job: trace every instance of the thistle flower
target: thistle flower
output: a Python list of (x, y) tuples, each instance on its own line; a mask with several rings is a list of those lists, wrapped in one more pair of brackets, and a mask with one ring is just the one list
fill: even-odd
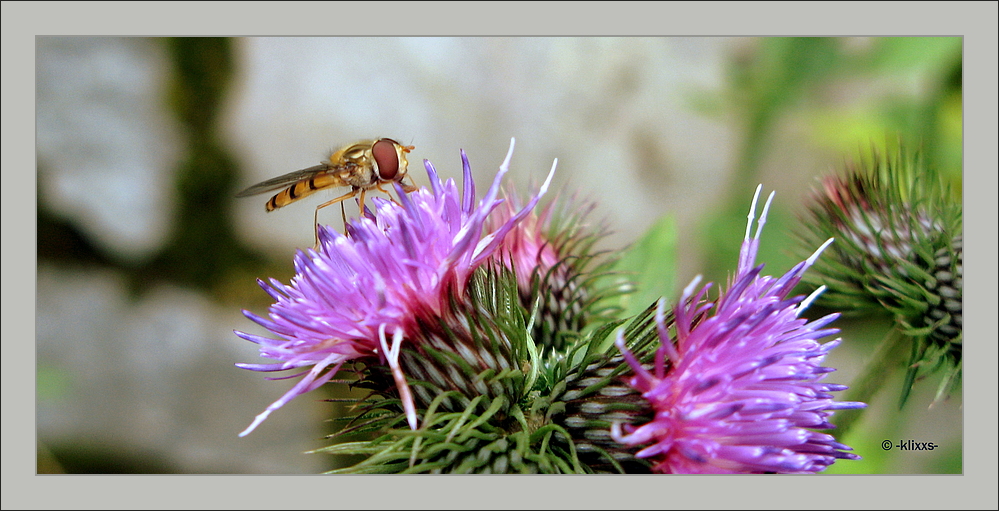
[(914, 342), (906, 384), (903, 388), (903, 404), (918, 373), (944, 367), (945, 376), (936, 399), (943, 397), (960, 378), (963, 337), (963, 244), (961, 203), (953, 198), (942, 180), (916, 155), (901, 149), (890, 157), (876, 155), (860, 165), (851, 165), (845, 175), (825, 177), (821, 190), (813, 198), (807, 232), (802, 237), (807, 244), (833, 235), (842, 241), (830, 251), (832, 257), (818, 264), (812, 280), (817, 286), (820, 279), (830, 289), (819, 301), (824, 305), (858, 313), (886, 312), (894, 317), (897, 328)]
[(635, 455), (653, 462), (653, 471), (668, 473), (803, 473), (820, 471), (840, 459), (860, 459), (830, 435), (810, 430), (835, 427), (827, 421), (834, 410), (864, 407), (864, 403), (834, 402), (830, 392), (844, 390), (845, 386), (819, 382), (834, 369), (820, 366), (823, 357), (840, 342), (836, 340), (821, 345), (817, 340), (839, 331), (825, 327), (839, 316), (835, 313), (811, 322), (799, 317), (821, 290), (808, 297), (785, 298), (832, 239), (780, 278), (760, 275), (763, 265), (754, 266), (760, 235), (773, 194), (764, 206), (754, 238), (749, 238), (759, 187), (753, 203), (736, 273), (727, 289), (714, 304), (701, 301), (709, 285), (694, 293), (700, 279), (695, 279), (683, 292), (680, 304), (675, 307), (675, 344), (668, 333), (663, 300), (658, 303), (656, 322), (661, 346), (655, 351), (652, 371), (645, 368), (627, 347), (622, 331), (615, 341), (634, 373), (626, 382), (641, 393), (655, 414), (651, 421), (635, 426), (615, 424), (610, 435), (624, 445), (645, 446)]
[(507, 234), (531, 211), (548, 188), (555, 166), (539, 191), (524, 208), (486, 232), (484, 228), (488, 216), (503, 202), (497, 198), (502, 178), (508, 170), (514, 141), (486, 196), (475, 205), (475, 189), (467, 157), (462, 150), (464, 192), (460, 196), (452, 179), (442, 183), (431, 163), (424, 161), (432, 189), (423, 188), (408, 195), (397, 187), (402, 204), (375, 197), (375, 210), (349, 222), (346, 236), (326, 227), (319, 228), (320, 250), (299, 251), (295, 258), (295, 275), (288, 286), (273, 279), (268, 283), (257, 281), (275, 300), (266, 319), (244, 310), (244, 315), (281, 338), (274, 339), (237, 331), (238, 336), (260, 345), (261, 355), (281, 362), (272, 364), (236, 364), (241, 368), (264, 371), (310, 368), (306, 371), (283, 378), (302, 377), (296, 385), (259, 415), (240, 436), (248, 434), (270, 414), (295, 397), (315, 389), (329, 381), (346, 361), (357, 360), (389, 367), (411, 428), (416, 429), (416, 406), (400, 362), (403, 341), (410, 342), (423, 323), (435, 321), (462, 292), (474, 271), (491, 258)]
[(341, 419), (347, 424), (332, 436), (341, 439), (358, 434), (376, 433), (374, 437), (331, 445), (316, 452), (366, 456), (362, 462), (332, 472), (341, 473), (577, 473), (586, 471), (577, 458), (567, 432), (549, 419), (558, 407), (548, 396), (552, 395), (544, 377), (539, 354), (528, 334), (527, 312), (520, 305), (516, 277), (495, 260), (478, 267), (469, 281), (463, 301), (454, 301), (441, 317), (421, 323), (422, 329), (412, 334), (411, 348), (403, 350), (402, 366), (413, 385), (415, 399), (421, 410), (422, 424), (416, 432), (394, 429), (401, 422), (395, 399), (384, 384), (391, 379), (383, 367), (365, 368), (366, 377), (356, 385), (374, 390), (369, 396), (356, 400), (354, 416)]
[[(624, 291), (619, 283), (599, 279), (614, 258), (590, 249), (604, 231), (592, 229), (584, 219), (594, 204), (554, 200), (537, 213), (532, 210), (506, 234), (490, 261), (477, 268), (461, 296), (453, 286), (449, 291), (449, 305), (438, 312), (416, 310), (417, 328), (407, 333), (408, 345), (417, 348), (402, 350), (401, 360), (425, 425), (415, 432), (398, 432), (391, 429), (398, 420), (386, 367), (364, 367), (357, 386), (373, 390), (373, 394), (356, 402), (356, 415), (333, 436), (341, 438), (360, 432), (380, 431), (376, 439), (341, 443), (322, 450), (331, 453), (368, 455), (364, 461), (339, 471), (347, 473), (387, 472), (476, 473), (558, 473), (587, 471), (578, 455), (586, 445), (576, 443), (564, 424), (552, 418), (565, 409), (559, 375), (565, 374), (570, 356), (561, 351), (579, 347), (583, 329), (608, 318), (614, 307), (597, 308), (598, 301)], [(523, 210), (517, 195), (508, 189), (505, 201), (485, 220), (487, 232), (507, 224)]]
[[(529, 311), (538, 309), (532, 333), (533, 340), (547, 350), (562, 351), (595, 319), (601, 319), (610, 311), (596, 310), (596, 305), (602, 298), (627, 292), (624, 285), (597, 286), (596, 280), (605, 274), (615, 259), (613, 255), (593, 250), (594, 244), (607, 233), (602, 226), (592, 227), (586, 219), (595, 207), (594, 203), (573, 198), (567, 201), (557, 197), (537, 213), (532, 211), (509, 232), (496, 252), (496, 256), (504, 265), (515, 273), (523, 307)], [(508, 199), (487, 222), (491, 228), (503, 225), (520, 210), (520, 202), (515, 192), (507, 191)]]

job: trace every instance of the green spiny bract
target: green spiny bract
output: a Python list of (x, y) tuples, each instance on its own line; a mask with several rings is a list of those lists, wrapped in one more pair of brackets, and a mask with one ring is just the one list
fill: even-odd
[(894, 318), (896, 327), (914, 340), (901, 400), (904, 404), (915, 380), (939, 370), (945, 374), (936, 399), (946, 396), (960, 380), (963, 324), (962, 311), (963, 267), (962, 206), (936, 171), (927, 167), (919, 154), (900, 148), (890, 156), (875, 154), (862, 163), (848, 166), (846, 174), (826, 177), (822, 189), (814, 198), (803, 238), (806, 248), (830, 237), (836, 238), (826, 257), (821, 258), (805, 280), (817, 286), (823, 284), (829, 289), (819, 298), (819, 303), (847, 314), (854, 313), (886, 312)]
[[(634, 422), (649, 413), (642, 397), (622, 384), (623, 371), (629, 370), (614, 351), (611, 335), (624, 321), (609, 321), (585, 334), (574, 333), (565, 352), (551, 351), (543, 353), (530, 336), (532, 323), (520, 301), (514, 273), (498, 264), (477, 269), (466, 290), (465, 300), (451, 299), (451, 308), (437, 318), (425, 318), (400, 358), (415, 399), (421, 426), (416, 430), (406, 429), (403, 411), (391, 374), (381, 365), (357, 366), (358, 380), (351, 385), (372, 391), (355, 402), (353, 416), (339, 420), (344, 424), (332, 438), (351, 440), (319, 450), (326, 453), (364, 455), (366, 459), (336, 473), (564, 473), (648, 471), (647, 463), (633, 457), (638, 448), (622, 446), (609, 437), (612, 421)], [(625, 330), (637, 352), (641, 352), (655, 340), (651, 308), (628, 324)]]
[(359, 379), (353, 386), (369, 389), (371, 393), (355, 402), (355, 414), (334, 437), (365, 435), (366, 439), (335, 445), (319, 450), (327, 453), (368, 455), (365, 460), (336, 472), (365, 473), (429, 472), (434, 473), (551, 473), (584, 472), (567, 431), (551, 421), (551, 407), (543, 389), (537, 389), (542, 358), (530, 335), (527, 311), (521, 306), (514, 273), (495, 265), (488, 265), (475, 271), (461, 300), (453, 291), (449, 309), (436, 317), (421, 317), (399, 360), (412, 389), (421, 426), (416, 430), (405, 429), (402, 406), (391, 375), (381, 364), (358, 368)]
[[(608, 233), (604, 226), (591, 224), (587, 218), (594, 207), (593, 203), (574, 199), (568, 200), (560, 197), (547, 204), (539, 215), (530, 214), (505, 237), (497, 256), (502, 263), (516, 274), (521, 302), (525, 309), (534, 312), (532, 336), (542, 353), (563, 352), (579, 340), (584, 332), (616, 316), (621, 311), (616, 306), (615, 298), (629, 291), (628, 285), (607, 278), (619, 254), (596, 250), (594, 245)], [(515, 210), (516, 196), (511, 193), (511, 201), (505, 208), (501, 207), (494, 221), (501, 221)]]
[(426, 409), (420, 409), (421, 425), (416, 431), (408, 429), (398, 401), (386, 400), (368, 405), (343, 431), (343, 435), (367, 433), (371, 439), (338, 444), (315, 451), (346, 455), (366, 455), (366, 459), (352, 466), (337, 470), (331, 473), (579, 473), (587, 470), (579, 463), (565, 430), (554, 424), (534, 425), (520, 405), (510, 403), (503, 396), (489, 400), (483, 395), (472, 399), (466, 409), (460, 412), (441, 412), (439, 405), (444, 399), (456, 397), (456, 392), (442, 394)]
[[(641, 413), (641, 397), (634, 392), (613, 394), (621, 385), (618, 374), (627, 367), (618, 359), (594, 349), (611, 331), (611, 318), (617, 313), (616, 298), (630, 289), (618, 279), (607, 278), (614, 256), (592, 250), (605, 231), (593, 231), (582, 221), (587, 212), (549, 205), (541, 220), (532, 219), (527, 235), (541, 243), (526, 247), (531, 254), (517, 263), (517, 249), (498, 253), (497, 259), (475, 271), (464, 290), (448, 289), (449, 306), (438, 312), (418, 307), (408, 327), (399, 362), (410, 386), (420, 420), (418, 430), (404, 429), (402, 404), (389, 369), (382, 364), (356, 365), (357, 380), (351, 386), (371, 390), (371, 394), (355, 402), (355, 413), (333, 437), (355, 440), (325, 448), (322, 452), (367, 455), (367, 459), (337, 472), (528, 473), (594, 472), (647, 466), (633, 457), (633, 449), (622, 450), (609, 436), (610, 421)], [(596, 408), (612, 413), (592, 415)], [(530, 271), (528, 279), (516, 272)], [(589, 422), (581, 429), (579, 419)], [(592, 468), (580, 459), (594, 462)], [(526, 234), (511, 232), (507, 237)]]
[[(634, 457), (640, 447), (625, 446), (612, 439), (610, 433), (611, 427), (615, 422), (623, 424), (637, 424), (651, 420), (651, 408), (641, 394), (624, 383), (623, 379), (631, 370), (610, 342), (616, 330), (624, 325), (623, 320), (606, 325), (589, 336), (588, 342), (579, 345), (555, 366), (552, 379), (560, 379), (553, 394), (561, 403), (558, 409), (563, 410), (556, 420), (570, 432), (581, 461), (595, 472), (650, 473), (648, 462)], [(655, 327), (652, 314), (654, 309), (651, 307), (630, 321), (624, 329), (626, 338), (633, 340), (631, 345), (651, 361)]]

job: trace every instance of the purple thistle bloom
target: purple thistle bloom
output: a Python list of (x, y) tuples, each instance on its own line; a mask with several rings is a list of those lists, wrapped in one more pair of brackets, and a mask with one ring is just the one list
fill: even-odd
[[(556, 203), (551, 201), (537, 214), (531, 213), (520, 222), (504, 240), (501, 250), (503, 254), (503, 262), (515, 270), (519, 288), (522, 295), (530, 295), (532, 275), (536, 272), (543, 276), (558, 264), (562, 255), (558, 253), (558, 248), (549, 238), (552, 211)], [(490, 219), (490, 224), (499, 225), (516, 215), (519, 202), (515, 192), (511, 191), (507, 192), (510, 198)]]
[(422, 188), (407, 195), (396, 185), (402, 204), (374, 197), (375, 210), (349, 222), (346, 235), (325, 227), (319, 228), (320, 250), (299, 251), (295, 257), (295, 276), (287, 286), (272, 278), (269, 284), (258, 280), (262, 288), (277, 301), (269, 308), (269, 319), (244, 311), (245, 315), (281, 338), (274, 339), (236, 331), (238, 336), (260, 345), (260, 355), (281, 362), (273, 364), (235, 364), (242, 368), (260, 371), (277, 371), (300, 368), (311, 369), (279, 379), (303, 376), (296, 385), (257, 417), (239, 436), (247, 435), (271, 413), (295, 397), (315, 389), (329, 381), (346, 361), (370, 357), (390, 366), (412, 429), (416, 428), (415, 406), (399, 364), (400, 343), (416, 328), (414, 310), (441, 312), (450, 286), (462, 290), (474, 270), (492, 256), (506, 234), (533, 209), (550, 184), (555, 165), (537, 194), (524, 208), (490, 232), (483, 234), (488, 215), (504, 201), (497, 198), (502, 178), (508, 170), (514, 146), (512, 139), (509, 151), (484, 199), (474, 204), (475, 190), (467, 157), (462, 150), (463, 191), (460, 195), (452, 178), (442, 183), (430, 161), (424, 161), (432, 189)]
[[(756, 190), (737, 270), (729, 288), (714, 304), (701, 301), (710, 284), (693, 295), (700, 280), (699, 276), (684, 290), (679, 307), (675, 307), (676, 343), (671, 341), (664, 319), (664, 302), (660, 300), (656, 318), (661, 346), (656, 352), (653, 372), (646, 370), (626, 347), (620, 331), (616, 343), (635, 373), (627, 382), (648, 400), (655, 414), (650, 422), (636, 426), (613, 425), (612, 437), (626, 445), (648, 445), (635, 455), (653, 461), (655, 471), (665, 473), (804, 473), (821, 471), (839, 459), (860, 459), (830, 435), (809, 430), (834, 428), (828, 421), (833, 410), (865, 407), (861, 402), (834, 402), (830, 392), (844, 390), (846, 386), (819, 382), (833, 369), (818, 365), (839, 340), (821, 344), (816, 340), (838, 332), (835, 328), (823, 328), (839, 316), (838, 312), (811, 322), (798, 317), (822, 289), (807, 297), (785, 298), (832, 239), (780, 278), (760, 275), (763, 265), (754, 266), (761, 233), (773, 193), (763, 208), (755, 237), (749, 238), (760, 189)], [(704, 312), (704, 319), (692, 326), (694, 319)]]

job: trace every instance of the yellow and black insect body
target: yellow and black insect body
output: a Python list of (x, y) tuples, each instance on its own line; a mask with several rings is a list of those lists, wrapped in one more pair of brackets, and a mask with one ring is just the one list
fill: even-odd
[(246, 197), (284, 188), (264, 204), (268, 212), (286, 206), (319, 190), (337, 187), (351, 187), (349, 192), (317, 206), (315, 218), (316, 230), (316, 247), (318, 247), (318, 210), (328, 206), (345, 201), (360, 193), (359, 204), (360, 212), (364, 212), (364, 201), (367, 191), (374, 188), (389, 194), (382, 186), (397, 181), (406, 193), (415, 191), (418, 187), (402, 182), (408, 175), (408, 162), (406, 156), (415, 147), (404, 146), (392, 139), (382, 138), (375, 140), (362, 141), (333, 152), (326, 162), (261, 182), (238, 193), (236, 197)]

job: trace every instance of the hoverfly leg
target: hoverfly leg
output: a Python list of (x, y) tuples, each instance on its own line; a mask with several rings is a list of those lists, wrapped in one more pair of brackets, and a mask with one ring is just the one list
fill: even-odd
[(314, 229), (315, 241), (314, 250), (318, 253), (320, 246), (318, 230), (319, 225), (318, 222), (318, 216), (319, 208), (317, 207), (314, 213)]
[[(418, 187), (414, 184), (407, 184), (401, 181), (398, 182), (402, 188), (404, 193), (410, 193), (418, 190)], [(405, 176), (410, 179), (411, 183), (413, 179), (409, 176)]]
[(366, 189), (361, 189), (359, 203), (359, 214), (360, 216), (364, 216), (364, 204), (366, 192)]
[[(378, 183), (376, 186), (379, 190), (387, 195), (391, 201), (397, 204), (400, 204), (399, 201), (394, 198), (390, 191), (383, 188), (382, 187), (384, 183)], [(419, 189), (416, 186), (407, 184), (400, 181), (398, 182), (403, 189), (403, 193), (410, 193)]]
[(378, 190), (382, 192), (393, 202), (397, 204), (399, 204), (399, 202), (395, 200), (395, 199), (390, 192), (382, 187), (384, 183), (377, 183), (375, 186)]
[[(317, 206), (314, 217), (315, 237), (315, 249), (318, 251), (320, 245), (318, 231), (319, 224), (318, 223), (318, 210), (334, 204), (339, 203), (356, 195), (359, 189), (355, 188), (354, 187), (351, 191), (345, 194)], [(344, 222), (345, 220), (345, 212), (344, 214)]]

